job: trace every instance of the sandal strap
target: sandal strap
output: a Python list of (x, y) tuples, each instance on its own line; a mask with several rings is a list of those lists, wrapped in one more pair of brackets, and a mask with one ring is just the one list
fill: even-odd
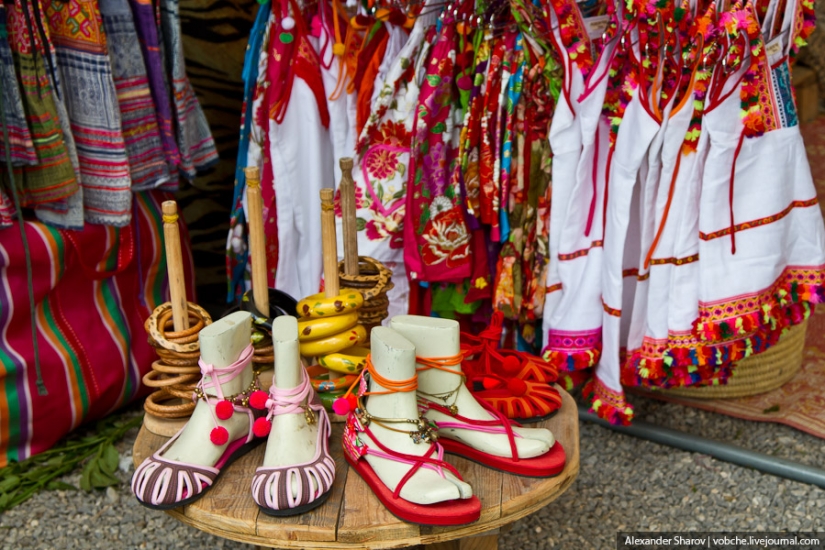
[(454, 414), (447, 408), (439, 404), (428, 401), (420, 402), (420, 405), (426, 409), (431, 409), (454, 418), (462, 422), (435, 422), (439, 428), (452, 428), (473, 430), (487, 433), (506, 434), (511, 451), (511, 456), (514, 461), (518, 461), (519, 457), (515, 439), (521, 436), (513, 431), (512, 425), (521, 426), (518, 423), (507, 418), (501, 413), (482, 400), (478, 400), (478, 403), (497, 419), (492, 420), (479, 420), (466, 417), (458, 414)]
[(305, 369), (301, 367), (301, 381), (298, 386), (292, 388), (282, 389), (277, 388), (274, 383), (270, 388), (269, 393), (269, 397), (266, 401), (264, 408), (268, 410), (266, 418), (270, 421), (273, 416), (285, 414), (296, 414), (305, 412), (306, 408), (310, 407), (316, 410), (321, 407), (318, 403), (312, 404), (312, 398), (314, 395), (310, 381)]
[[(205, 362), (199, 358), (198, 363), (203, 377), (198, 386), (205, 395), (207, 389), (214, 388), (218, 398), (223, 401), (224, 397), (221, 385), (229, 382), (239, 376), (251, 362), (254, 350), (250, 343), (241, 353), (237, 360), (233, 363), (223, 368), (218, 368), (211, 364)], [(206, 381), (207, 376), (210, 380)]]
[[(443, 460), (444, 450), (442, 446), (436, 442), (432, 443), (423, 456), (405, 454), (393, 450), (382, 444), (369, 428), (362, 425), (351, 412), (346, 427), (344, 437), (344, 449), (357, 460), (368, 454), (378, 457), (410, 465), (411, 467), (399, 482), (393, 493), (394, 498), (398, 498), (402, 489), (408, 480), (421, 468), (433, 470), (443, 478), (445, 469), (461, 480), (463, 478), (455, 467)], [(370, 447), (356, 436), (356, 432), (361, 432), (369, 436), (378, 448), (377, 450)], [(438, 458), (430, 458), (434, 450)], [(360, 445), (356, 444), (356, 439)]]

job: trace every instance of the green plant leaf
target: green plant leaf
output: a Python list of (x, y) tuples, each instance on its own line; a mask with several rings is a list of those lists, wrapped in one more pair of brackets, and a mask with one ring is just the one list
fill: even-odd
[(356, 218), (356, 230), (359, 231), (363, 231), (365, 228), (366, 224), (366, 220), (363, 218), (358, 217), (360, 218)]
[(101, 470), (101, 464), (99, 460), (93, 460), (90, 475), (90, 479), (91, 483), (94, 488), (104, 488), (112, 485), (116, 485), (120, 482), (117, 478)]
[(4, 479), (0, 484), (0, 493), (6, 493), (14, 489), (20, 485), (21, 480), (19, 476), (13, 475)]
[(86, 465), (83, 470), (81, 475), (80, 486), (82, 490), (89, 492), (92, 490), (91, 477), (91, 468), (94, 462), (90, 461)]
[(114, 474), (117, 470), (119, 462), (119, 454), (113, 445), (110, 442), (104, 449), (102, 454), (101, 465), (102, 471), (108, 474)]
[(46, 490), (77, 490), (76, 486), (64, 482), (55, 480), (50, 482), (46, 485)]

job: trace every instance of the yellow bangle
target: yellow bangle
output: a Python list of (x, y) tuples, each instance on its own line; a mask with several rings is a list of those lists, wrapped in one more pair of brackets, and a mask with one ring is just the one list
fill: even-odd
[(349, 313), (316, 319), (302, 320), (298, 322), (298, 326), (299, 340), (302, 342), (327, 337), (349, 330), (357, 324), (358, 320), (358, 312), (354, 311)]
[(301, 355), (308, 357), (316, 357), (332, 353), (336, 353), (365, 341), (367, 336), (365, 328), (361, 325), (357, 325), (351, 329), (345, 331), (328, 337), (299, 343), (300, 351)]
[(366, 359), (370, 352), (369, 348), (354, 346), (354, 347), (346, 349), (339, 353), (332, 353), (318, 357), (319, 364), (327, 369), (346, 374), (355, 373), (359, 372), (364, 366)]
[(322, 293), (309, 296), (298, 302), (297, 310), (302, 320), (313, 319), (324, 317), (329, 317), (355, 311), (359, 309), (363, 303), (363, 295), (359, 292), (355, 290), (348, 290), (334, 297), (328, 298)]

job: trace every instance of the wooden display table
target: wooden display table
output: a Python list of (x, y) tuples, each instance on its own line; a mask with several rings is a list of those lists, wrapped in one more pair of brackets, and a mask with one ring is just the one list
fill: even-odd
[[(275, 518), (262, 513), (251, 497), (251, 481), (256, 468), (262, 463), (265, 448), (263, 444), (234, 463), (203, 498), (190, 505), (166, 512), (182, 522), (214, 535), (263, 547), (287, 548), (374, 549), (427, 545), (432, 550), (491, 550), (496, 548), (499, 530), (521, 518), (537, 511), (559, 497), (573, 482), (579, 471), (578, 415), (576, 405), (571, 396), (559, 388), (563, 398), (563, 407), (553, 418), (537, 425), (550, 429), (568, 453), (566, 467), (559, 476), (547, 479), (520, 477), (498, 472), (453, 455), (446, 455), (447, 460), (455, 465), (480, 499), (483, 506), (480, 519), (472, 524), (456, 527), (426, 527), (403, 522), (389, 513), (356, 472), (349, 471), (340, 443), (344, 424), (334, 424), (330, 447), (337, 466), (333, 493), (324, 505), (306, 514), (285, 518)], [(143, 427), (134, 445), (133, 458), (136, 466), (166, 442), (167, 438), (152, 434)]]

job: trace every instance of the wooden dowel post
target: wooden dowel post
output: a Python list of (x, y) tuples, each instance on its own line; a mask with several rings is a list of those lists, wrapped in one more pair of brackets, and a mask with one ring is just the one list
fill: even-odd
[(325, 290), (325, 297), (336, 297), (340, 292), (338, 273), (337, 246), (333, 199), (334, 191), (328, 188), (320, 190), (321, 209), (322, 247)]
[[(340, 292), (338, 271), (337, 244), (334, 214), (334, 190), (327, 188), (320, 190), (321, 210), (322, 248), (323, 260), (325, 295), (328, 298), (337, 296)], [(340, 373), (330, 370), (328, 376), (331, 380), (341, 377)]]
[(170, 298), (172, 309), (174, 332), (183, 331), (189, 329), (189, 319), (183, 266), (178, 219), (177, 205), (175, 201), (164, 201), (162, 207), (165, 247), (168, 274), (170, 289)]
[(353, 276), (359, 275), (359, 268), (357, 238), (355, 194), (355, 185), (352, 177), (353, 159), (348, 157), (340, 159), (339, 164), (342, 171), (342, 178), (339, 187), (342, 212), (344, 253), (344, 270), (346, 275)]
[(263, 315), (268, 317), (270, 313), (267, 273), (266, 244), (263, 223), (262, 201), (259, 170), (256, 166), (244, 168), (247, 186), (247, 198), (250, 256), (252, 264), (251, 271), (253, 298), (256, 309)]

